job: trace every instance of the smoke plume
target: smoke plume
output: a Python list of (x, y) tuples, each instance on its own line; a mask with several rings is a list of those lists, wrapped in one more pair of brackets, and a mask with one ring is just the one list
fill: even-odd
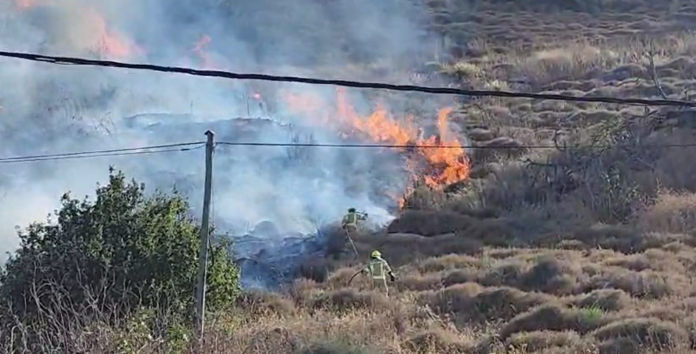
[[(248, 72), (405, 82), (400, 72), (433, 53), (424, 45), (423, 10), (417, 0), (302, 0), (284, 1), (178, 0), (8, 0), (0, 3), (0, 46), (3, 50)], [(339, 133), (354, 128), (356, 116), (370, 116), (375, 104), (360, 92), (337, 93), (335, 88), (234, 81), (168, 74), (101, 68), (75, 67), (0, 59), (0, 128), (0, 156), (18, 156), (151, 145), (204, 140), (203, 132), (213, 126), (219, 141), (298, 142), (338, 143), (346, 141)], [(318, 224), (336, 221), (349, 206), (365, 210), (377, 224), (387, 222), (409, 180), (402, 154), (371, 149), (291, 149), (275, 147), (238, 147), (219, 145), (215, 156), (214, 218), (217, 227), (237, 232), (268, 219), (284, 232), (311, 232)], [(109, 164), (153, 188), (168, 189), (175, 185), (190, 197), (197, 211), (202, 198), (204, 149), (196, 149), (190, 152), (5, 164), (0, 169), (0, 252), (17, 248), (16, 225), (24, 226), (33, 221), (43, 221), (58, 205), (59, 196), (68, 190), (78, 197), (92, 195), (97, 182), (105, 183)], [(369, 77), (359, 77), (356, 67), (371, 68)], [(353, 113), (341, 107), (341, 100), (347, 100)], [(436, 104), (429, 106), (431, 117), (437, 114)], [(238, 117), (263, 117), (268, 119), (245, 120)], [(371, 135), (386, 128), (375, 126)]]

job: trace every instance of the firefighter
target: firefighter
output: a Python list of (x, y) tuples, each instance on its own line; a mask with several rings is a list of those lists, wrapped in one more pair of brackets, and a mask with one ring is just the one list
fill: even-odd
[(347, 214), (343, 217), (342, 222), (342, 228), (347, 232), (349, 236), (354, 233), (358, 230), (358, 225), (359, 221), (363, 221), (367, 219), (368, 213), (358, 213), (355, 208), (349, 208)]
[(369, 265), (361, 271), (363, 273), (372, 277), (373, 288), (379, 288), (388, 298), (388, 287), (386, 277), (388, 275), (391, 281), (395, 282), (395, 277), (387, 261), (383, 259), (381, 254), (378, 250), (374, 250), (371, 255)]

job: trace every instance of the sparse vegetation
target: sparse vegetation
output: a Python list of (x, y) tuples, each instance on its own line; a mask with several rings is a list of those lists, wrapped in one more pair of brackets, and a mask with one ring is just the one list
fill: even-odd
[[(382, 232), (355, 237), (360, 254), (378, 247), (400, 276), (388, 298), (372, 290), (360, 276), (348, 288), (346, 281), (355, 271), (354, 263), (331, 249), (330, 259), (307, 262), (293, 286), (284, 294), (249, 293), (236, 298), (236, 271), (218, 247), (212, 270), (209, 303), (225, 310), (210, 312), (209, 330), (200, 344), (193, 339), (188, 319), (196, 251), (196, 226), (182, 217), (184, 201), (162, 196), (145, 199), (136, 185), (126, 185), (121, 175), (115, 175), (93, 204), (66, 198), (56, 226), (34, 225), (22, 232), (23, 248), (3, 269), (0, 287), (0, 344), (21, 352), (46, 353), (57, 347), (71, 353), (281, 353), (304, 354), (394, 353), (623, 354), (696, 352), (696, 282), (696, 170), (693, 158), (696, 147), (658, 148), (659, 144), (694, 144), (694, 110), (681, 108), (633, 107), (594, 103), (491, 98), (461, 98), (453, 119), (474, 145), (488, 148), (470, 150), (471, 178), (439, 191), (420, 184), (405, 200), (406, 210)], [(432, 80), (446, 80), (461, 87), (589, 96), (689, 99), (696, 86), (696, 36), (689, 31), (696, 11), (695, 1), (458, 1), (431, 0), (432, 24), (450, 44), (433, 62), (423, 63)], [(308, 160), (305, 151), (289, 151), (288, 158)], [(380, 69), (371, 63), (362, 72), (366, 77)], [(528, 145), (545, 145), (548, 149), (528, 149)]]

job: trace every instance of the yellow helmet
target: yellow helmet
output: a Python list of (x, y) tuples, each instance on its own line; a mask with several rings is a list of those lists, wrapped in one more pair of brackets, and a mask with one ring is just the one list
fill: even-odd
[(371, 257), (373, 258), (377, 258), (381, 257), (381, 253), (377, 250), (375, 250), (371, 253)]

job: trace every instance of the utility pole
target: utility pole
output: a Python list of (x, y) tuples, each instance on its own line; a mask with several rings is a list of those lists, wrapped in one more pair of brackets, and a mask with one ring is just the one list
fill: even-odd
[(205, 306), (207, 266), (209, 239), (209, 233), (210, 211), (212, 188), (213, 153), (214, 147), (214, 132), (209, 130), (204, 133), (207, 137), (205, 165), (205, 175), (204, 196), (202, 218), (200, 232), (200, 243), (199, 266), (198, 280), (196, 292), (196, 328), (198, 332), (198, 338), (201, 339), (204, 332)]

